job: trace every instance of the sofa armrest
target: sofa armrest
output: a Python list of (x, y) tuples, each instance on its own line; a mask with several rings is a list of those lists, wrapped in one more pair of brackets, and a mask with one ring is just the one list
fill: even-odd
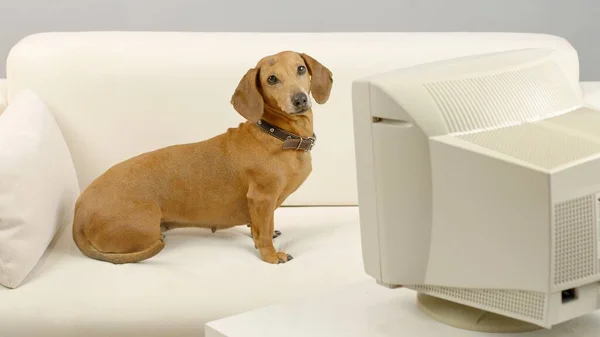
[(583, 81), (579, 83), (582, 90), (584, 102), (586, 104), (594, 107), (600, 109), (600, 81)]
[(6, 86), (6, 79), (0, 79), (0, 115), (8, 105), (7, 89)]

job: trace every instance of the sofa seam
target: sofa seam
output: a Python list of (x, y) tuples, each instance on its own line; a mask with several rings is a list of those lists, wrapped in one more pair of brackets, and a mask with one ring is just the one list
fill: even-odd
[(4, 274), (6, 278), (7, 282), (7, 285), (10, 289), (11, 285), (11, 281), (7, 271), (1, 258), (0, 259), (0, 267), (1, 267)]

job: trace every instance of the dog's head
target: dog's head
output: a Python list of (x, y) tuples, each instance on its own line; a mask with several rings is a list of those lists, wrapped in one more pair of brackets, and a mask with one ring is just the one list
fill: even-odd
[(330, 70), (308, 55), (289, 51), (285, 51), (277, 54), (265, 57), (259, 61), (256, 67), (249, 70), (240, 81), (232, 97), (231, 102), (237, 112), (250, 121), (258, 121), (262, 116), (266, 108), (273, 111), (290, 116), (303, 114), (312, 108), (311, 94), (317, 103), (324, 104), (329, 98), (333, 82), (332, 74)]

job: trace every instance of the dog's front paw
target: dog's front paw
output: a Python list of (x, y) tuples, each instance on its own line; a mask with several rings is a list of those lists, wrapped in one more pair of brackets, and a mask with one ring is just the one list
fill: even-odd
[(284, 252), (279, 252), (275, 254), (264, 255), (262, 258), (265, 262), (273, 264), (280, 264), (288, 262), (292, 260), (293, 258), (292, 256)]

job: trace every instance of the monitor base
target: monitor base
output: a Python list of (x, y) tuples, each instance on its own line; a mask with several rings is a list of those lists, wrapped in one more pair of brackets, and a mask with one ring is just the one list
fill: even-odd
[(485, 311), (431, 296), (421, 293), (417, 293), (417, 302), (420, 309), (431, 318), (439, 322), (459, 329), (489, 333), (516, 333), (529, 332), (542, 329), (542, 327), (529, 323)]

